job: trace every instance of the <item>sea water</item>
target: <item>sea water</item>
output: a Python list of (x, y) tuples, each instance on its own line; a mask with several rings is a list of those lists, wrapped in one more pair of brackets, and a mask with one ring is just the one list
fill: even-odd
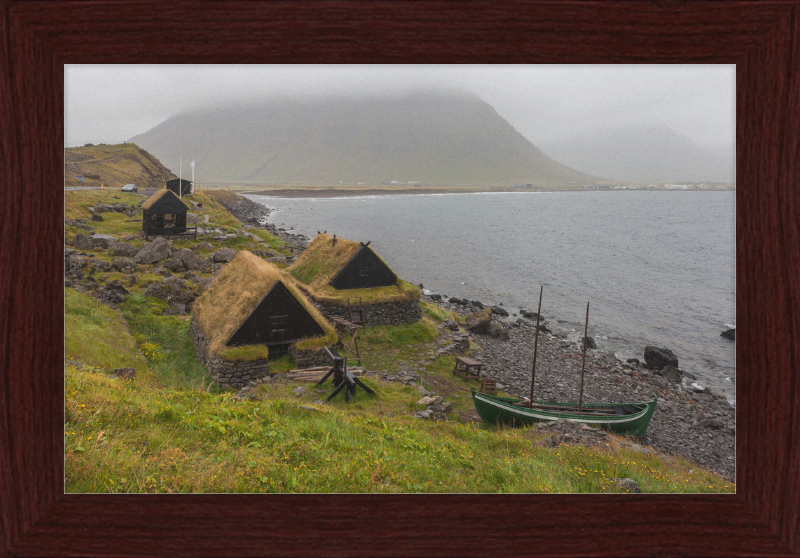
[(595, 339), (599, 350), (614, 352), (619, 358), (642, 358), (646, 344), (669, 348), (678, 356), (680, 368), (697, 376), (700, 384), (721, 391), (733, 402), (735, 395), (735, 343), (719, 335), (735, 325), (735, 192), (612, 191), (608, 192), (547, 192), (409, 195), (332, 198), (281, 198), (247, 195), (251, 199), (275, 209), (269, 221), (312, 239), (319, 230), (369, 244), (401, 278), (436, 293), (503, 306), (513, 315), (521, 308), (537, 310), (540, 285), (544, 286), (542, 318), (567, 328), (572, 339), (582, 338), (587, 300), (590, 304), (589, 335)]

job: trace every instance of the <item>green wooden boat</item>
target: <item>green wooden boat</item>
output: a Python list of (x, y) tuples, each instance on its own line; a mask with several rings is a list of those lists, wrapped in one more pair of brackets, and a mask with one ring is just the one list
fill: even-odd
[(645, 402), (620, 404), (604, 403), (583, 403), (583, 411), (579, 413), (579, 404), (541, 401), (536, 401), (533, 407), (520, 406), (522, 399), (496, 396), (478, 392), (472, 386), (471, 393), (475, 407), (483, 422), (491, 424), (506, 424), (514, 426), (524, 426), (540, 422), (548, 422), (563, 419), (605, 429), (628, 435), (641, 435), (645, 433), (657, 405), (657, 398)]

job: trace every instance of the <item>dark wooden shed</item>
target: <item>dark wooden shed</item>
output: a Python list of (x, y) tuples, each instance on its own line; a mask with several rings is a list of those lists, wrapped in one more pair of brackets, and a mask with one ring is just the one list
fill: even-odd
[(147, 236), (160, 235), (185, 234), (187, 230), (187, 216), (188, 208), (171, 190), (161, 189), (146, 200), (141, 207), (143, 214), (143, 231)]
[(170, 190), (174, 193), (179, 196), (190, 195), (192, 192), (192, 182), (185, 179), (176, 178), (166, 181), (166, 189)]

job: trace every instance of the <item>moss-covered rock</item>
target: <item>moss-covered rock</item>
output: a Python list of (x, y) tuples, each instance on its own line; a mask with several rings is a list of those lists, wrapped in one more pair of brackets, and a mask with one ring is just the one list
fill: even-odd
[(467, 330), (473, 333), (484, 334), (488, 331), (492, 316), (492, 310), (489, 308), (485, 308), (471, 314), (466, 317), (465, 326)]

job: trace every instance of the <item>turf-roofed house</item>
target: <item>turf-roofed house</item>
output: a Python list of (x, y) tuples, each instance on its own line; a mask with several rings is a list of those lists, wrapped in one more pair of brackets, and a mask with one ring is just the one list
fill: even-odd
[(365, 325), (394, 325), (414, 323), (421, 319), (420, 289), (416, 286), (399, 279), (387, 264), (366, 244), (338, 238), (323, 233), (316, 236), (306, 249), (288, 269), (289, 273), (300, 282), (300, 286), (313, 300), (325, 317), (348, 319), (347, 305), (359, 305), (359, 300), (363, 305)]
[(218, 275), (193, 306), (190, 331), (197, 354), (204, 363), (213, 379), (223, 387), (239, 388), (268, 374), (269, 361), (291, 352), (298, 367), (329, 364), (330, 360), (322, 347), (332, 347), (338, 340), (336, 332), (298, 289), (295, 280), (285, 272), (247, 251), (240, 251), (232, 261), (224, 266)]

